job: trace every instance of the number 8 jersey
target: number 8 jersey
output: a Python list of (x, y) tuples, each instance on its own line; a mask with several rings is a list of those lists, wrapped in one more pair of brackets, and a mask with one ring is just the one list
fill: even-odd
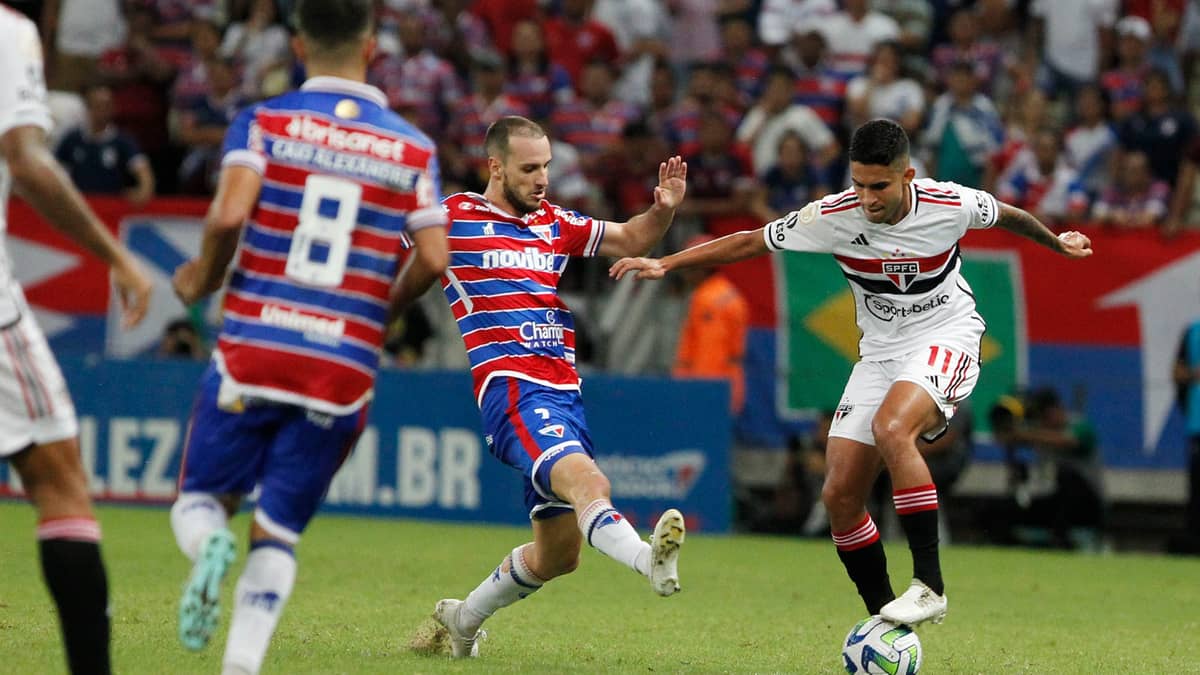
[(367, 84), (331, 77), (313, 77), (297, 90), (244, 110), (227, 131), (222, 166), (248, 166), (263, 177), (258, 204), (245, 226), (224, 299), (223, 323), (214, 359), (232, 393), (303, 406), (339, 416), (360, 408), (371, 396), (387, 320), (389, 288), (397, 273), (403, 235), (421, 228), (446, 225), (446, 216), (440, 204), (440, 183), (434, 142), (388, 108), (383, 93)]

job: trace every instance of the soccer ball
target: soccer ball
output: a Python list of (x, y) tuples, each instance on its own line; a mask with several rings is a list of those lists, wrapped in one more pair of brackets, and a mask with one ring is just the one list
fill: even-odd
[(859, 622), (847, 635), (842, 651), (843, 665), (848, 673), (856, 674), (915, 675), (919, 670), (922, 660), (922, 648), (917, 635), (909, 626), (894, 624), (875, 615)]

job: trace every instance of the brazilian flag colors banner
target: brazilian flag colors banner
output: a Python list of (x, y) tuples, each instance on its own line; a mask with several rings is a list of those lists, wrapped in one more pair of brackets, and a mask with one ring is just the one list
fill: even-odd
[[(1200, 319), (1200, 236), (1189, 235), (1165, 241), (1153, 232), (1118, 232), (1086, 228), (1097, 254), (1086, 260), (1071, 261), (1033, 243), (1003, 231), (974, 231), (963, 240), (963, 274), (975, 292), (979, 308), (988, 326), (982, 349), (983, 374), (972, 397), (978, 429), (987, 432), (986, 411), (1001, 394), (1045, 386), (1055, 387), (1072, 409), (1090, 419), (1096, 427), (1108, 466), (1176, 469), (1184, 465), (1184, 433), (1171, 372), (1184, 329)], [(776, 334), (776, 402), (783, 418), (806, 418), (818, 409), (835, 406), (858, 353), (853, 297), (841, 272), (830, 256), (788, 253), (776, 255), (778, 322)]]

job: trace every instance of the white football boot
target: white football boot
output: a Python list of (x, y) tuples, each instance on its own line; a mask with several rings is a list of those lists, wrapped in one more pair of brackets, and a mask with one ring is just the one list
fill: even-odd
[(650, 538), (651, 556), (649, 577), (653, 590), (661, 596), (669, 596), (680, 590), (679, 577), (677, 569), (677, 563), (679, 551), (685, 539), (685, 525), (683, 515), (676, 509), (668, 509), (660, 517)]
[(894, 623), (914, 626), (927, 621), (942, 623), (947, 612), (948, 602), (946, 596), (937, 594), (919, 579), (914, 578), (909, 588), (899, 597), (880, 608), (879, 616)]
[(448, 630), (450, 641), (452, 658), (474, 658), (479, 656), (479, 646), (478, 641), (485, 637), (486, 633), (481, 630), (476, 631), (473, 635), (467, 636), (459, 629), (458, 618), (459, 612), (464, 603), (456, 599), (443, 599), (436, 604), (433, 618)]

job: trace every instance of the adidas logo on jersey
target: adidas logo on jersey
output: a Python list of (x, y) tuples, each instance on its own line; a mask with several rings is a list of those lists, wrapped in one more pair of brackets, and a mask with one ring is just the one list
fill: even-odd
[(850, 243), (853, 245), (859, 245), (866, 246), (870, 244), (863, 233), (859, 233)]
[(527, 269), (538, 271), (554, 271), (554, 255), (550, 253), (544, 253), (533, 247), (526, 247), (523, 251), (505, 250), (496, 250), (483, 252), (482, 269), (512, 268)]

